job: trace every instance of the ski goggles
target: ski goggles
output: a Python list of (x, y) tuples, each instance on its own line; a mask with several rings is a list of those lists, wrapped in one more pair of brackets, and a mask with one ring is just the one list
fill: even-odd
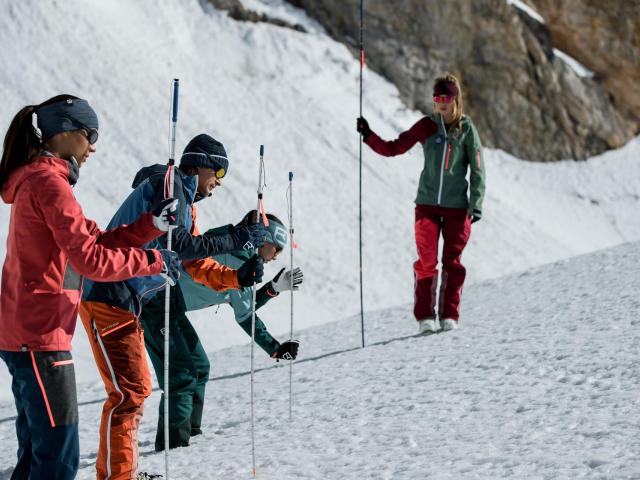
[(448, 104), (452, 102), (455, 98), (455, 96), (449, 95), (434, 95), (433, 99), (434, 103), (443, 103)]
[(215, 168), (214, 171), (215, 177), (218, 179), (222, 179), (226, 174), (226, 170), (224, 167), (220, 167), (216, 170)]
[(227, 172), (225, 167), (221, 165), (217, 158), (223, 159), (226, 161), (228, 161), (226, 157), (224, 157), (212, 154), (201, 154), (206, 156), (210, 160), (210, 164), (206, 166), (214, 171), (214, 174), (217, 179), (221, 179), (225, 176)]

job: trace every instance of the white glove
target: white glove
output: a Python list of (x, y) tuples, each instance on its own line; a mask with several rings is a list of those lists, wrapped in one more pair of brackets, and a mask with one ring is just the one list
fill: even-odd
[[(292, 273), (290, 270), (285, 272), (283, 267), (279, 272), (274, 278), (271, 282), (272, 289), (278, 293), (292, 289), (291, 288), (291, 277)], [(293, 290), (295, 291), (299, 289), (299, 285), (303, 282), (303, 274), (300, 268), (296, 267), (293, 271)]]
[(169, 198), (161, 201), (156, 205), (152, 212), (154, 226), (159, 230), (166, 232), (177, 225), (177, 217), (176, 212), (179, 199)]

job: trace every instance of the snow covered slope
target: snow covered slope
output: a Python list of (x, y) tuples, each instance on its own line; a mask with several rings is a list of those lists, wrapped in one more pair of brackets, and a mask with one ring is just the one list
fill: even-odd
[[(294, 398), (293, 421), (288, 420), (288, 371), (287, 364), (256, 373), (256, 445), (258, 479), (481, 479), (640, 479), (640, 440), (638, 436), (640, 365), (637, 281), (640, 271), (640, 243), (634, 243), (552, 264), (525, 272), (468, 286), (463, 304), (465, 319), (459, 331), (416, 338), (409, 305), (369, 313), (369, 347), (359, 350), (356, 323), (349, 319), (301, 331), (302, 357), (294, 366)], [(172, 452), (172, 479), (250, 479), (249, 376), (232, 376), (248, 369), (249, 349), (245, 345), (212, 353), (213, 376), (232, 375), (208, 384), (202, 437), (196, 437), (190, 447)], [(93, 479), (100, 403), (81, 406), (81, 469), (78, 479)], [(164, 470), (164, 456), (153, 452), (159, 395), (156, 391), (148, 402), (141, 428), (141, 468), (158, 474)], [(15, 442), (12, 422), (1, 420), (16, 413), (9, 402), (0, 403), (0, 478), (8, 473), (14, 458)], [(84, 385), (79, 389), (81, 402), (103, 397), (101, 384)], [(272, 366), (274, 362), (259, 354), (259, 366)]]
[[(358, 311), (358, 138), (355, 132), (358, 96), (358, 62), (301, 12), (278, 0), (252, 0), (246, 5), (306, 25), (307, 34), (266, 24), (240, 23), (194, 0), (86, 1), (0, 1), (0, 100), (3, 106), (0, 128), (4, 133), (13, 113), (25, 104), (38, 102), (63, 91), (87, 97), (99, 112), (102, 131), (97, 153), (84, 168), (76, 192), (88, 215), (104, 225), (129, 191), (134, 173), (141, 167), (167, 158), (170, 81), (175, 77), (182, 79), (178, 150), (195, 134), (205, 130), (226, 143), (232, 166), (224, 187), (198, 206), (200, 228), (238, 221), (255, 203), (258, 146), (265, 144), (268, 186), (264, 196), (267, 209), (286, 218), (285, 190), (288, 170), (295, 171), (294, 211), (299, 249), (295, 255), (305, 272), (305, 287), (296, 298), (300, 328), (350, 316)], [(635, 213), (640, 205), (639, 165), (640, 141), (636, 139), (624, 148), (585, 162), (538, 165), (520, 161), (500, 151), (487, 151), (488, 180), (484, 219), (475, 225), (471, 243), (465, 253), (470, 283), (640, 238), (640, 224)], [(398, 159), (383, 159), (364, 148), (364, 213), (365, 303), (367, 310), (408, 303), (412, 300), (413, 201), (423, 158), (419, 148)], [(402, 106), (396, 88), (369, 70), (365, 74), (365, 112), (375, 130), (389, 138), (411, 125), (421, 115)], [(207, 348), (214, 349), (246, 341), (246, 336), (234, 323), (226, 306), (216, 314), (211, 309), (193, 316)], [(84, 333), (80, 327), (74, 346), (80, 381), (97, 378)], [(288, 301), (276, 301), (265, 310), (264, 319), (275, 333), (288, 330)], [(4, 250), (9, 208), (0, 206), (0, 258)], [(6, 384), (6, 368), (1, 364), (0, 382)], [(0, 396), (11, 395), (4, 387)]]

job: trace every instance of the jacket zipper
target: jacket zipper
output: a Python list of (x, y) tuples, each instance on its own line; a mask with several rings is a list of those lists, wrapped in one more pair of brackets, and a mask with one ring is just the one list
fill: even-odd
[(445, 169), (447, 172), (449, 168), (449, 164), (451, 149), (451, 145), (449, 144), (448, 143), (447, 150), (445, 165)]
[(445, 158), (448, 148), (448, 139), (447, 134), (442, 115), (440, 115), (440, 119), (441, 123), (444, 133), (445, 143), (443, 146), (440, 175), (440, 180), (438, 192), (437, 204), (440, 205), (441, 201), (443, 183), (445, 162)]
[(161, 291), (165, 289), (167, 284), (167, 280), (163, 285), (155, 287), (150, 288), (141, 293), (136, 294), (138, 304), (138, 308), (136, 316), (140, 317), (142, 313), (142, 301), (148, 293), (154, 293)]

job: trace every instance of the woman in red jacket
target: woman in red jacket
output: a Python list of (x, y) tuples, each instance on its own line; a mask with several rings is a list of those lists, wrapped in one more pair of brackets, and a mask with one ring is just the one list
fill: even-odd
[(169, 281), (175, 280), (176, 258), (171, 252), (130, 248), (143, 245), (168, 230), (173, 221), (171, 211), (175, 204), (171, 199), (162, 203), (151, 213), (144, 214), (133, 224), (109, 231), (101, 231), (95, 223), (85, 218), (71, 190), (78, 178), (79, 168), (96, 149), (95, 144), (98, 138), (98, 120), (96, 114), (86, 101), (69, 95), (60, 95), (36, 106), (26, 106), (15, 115), (5, 136), (0, 167), (0, 191), (4, 202), (12, 205), (0, 294), (0, 356), (9, 367), (17, 411), (18, 462), (11, 478), (48, 479), (74, 479), (79, 461), (78, 418), (74, 368), (70, 350), (80, 302), (83, 275), (96, 280), (113, 281), (138, 276), (165, 273)]

